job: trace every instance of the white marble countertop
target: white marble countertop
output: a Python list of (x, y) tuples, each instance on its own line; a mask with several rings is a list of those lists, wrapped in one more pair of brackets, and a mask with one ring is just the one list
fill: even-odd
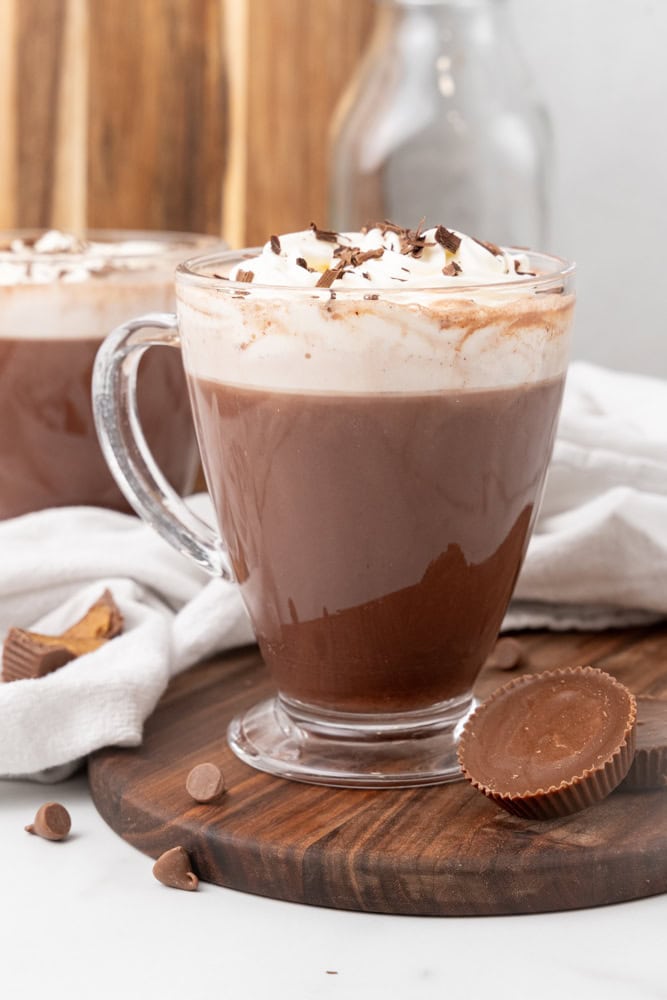
[[(126, 844), (104, 824), (93, 806), (83, 775), (55, 787), (0, 781), (0, 841), (3, 857), (0, 896), (0, 991), (9, 1000), (31, 1000), (45, 994), (52, 1000), (105, 1000), (109, 998), (197, 998), (241, 995), (245, 1000), (343, 998), (351, 1000), (416, 1000), (450, 997), (460, 1000), (524, 996), (529, 1000), (655, 1000), (667, 998), (667, 895), (608, 907), (554, 914), (505, 917), (429, 918), (388, 916), (328, 910), (264, 899), (205, 884), (198, 893), (186, 893), (161, 887), (151, 876), (152, 861)], [(65, 803), (72, 816), (72, 835), (64, 843), (50, 843), (23, 832), (39, 805), (51, 798)]]

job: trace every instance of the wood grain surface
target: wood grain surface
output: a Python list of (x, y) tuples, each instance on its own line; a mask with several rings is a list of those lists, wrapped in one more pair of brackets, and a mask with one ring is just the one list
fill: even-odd
[[(236, 889), (314, 905), (402, 914), (456, 915), (540, 912), (606, 904), (667, 891), (667, 789), (635, 794), (617, 791), (602, 803), (571, 817), (540, 823), (508, 816), (465, 783), (409, 790), (366, 791), (324, 788), (280, 780), (253, 770), (235, 758), (225, 743), (225, 729), (230, 717), (270, 691), (271, 686), (257, 651), (251, 647), (201, 665), (174, 680), (146, 727), (144, 746), (134, 750), (106, 749), (90, 759), (90, 785), (96, 806), (112, 828), (138, 849), (152, 856), (179, 844), (188, 849), (199, 877)], [(667, 696), (667, 627), (603, 633), (527, 633), (520, 636), (526, 671), (589, 663), (604, 667), (637, 693)], [(229, 791), (217, 806), (196, 805), (187, 795), (184, 782), (191, 767), (208, 759), (220, 765), (225, 774)], [(480, 677), (477, 693), (482, 699), (516, 673), (487, 668)]]
[(241, 52), (229, 59), (231, 104), (240, 111), (231, 136), (230, 165), (225, 194), (226, 235), (233, 245), (263, 243), (271, 232), (287, 232), (305, 227), (312, 219), (324, 226), (328, 216), (327, 199), (330, 131), (333, 112), (369, 38), (375, 14), (370, 0), (230, 0), (235, 6), (234, 29), (229, 31), (229, 43), (241, 38)]
[(263, 241), (268, 233), (301, 227), (313, 218), (326, 223), (330, 124), (332, 112), (368, 39), (374, 14), (371, 0), (0, 0), (0, 228), (57, 226), (77, 230), (84, 226), (173, 229), (223, 233), (234, 246)]
[(220, 231), (223, 174), (228, 141), (226, 85), (223, 58), (223, 24), (220, 0), (135, 0), (113, 4), (106, 0), (89, 0), (89, 141), (87, 218), (91, 226), (178, 229), (216, 233)]

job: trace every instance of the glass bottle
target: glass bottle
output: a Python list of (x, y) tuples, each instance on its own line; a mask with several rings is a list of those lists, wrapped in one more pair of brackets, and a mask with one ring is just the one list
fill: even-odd
[(357, 229), (361, 224), (385, 218), (413, 228), (425, 217), (427, 224), (439, 223), (500, 244), (544, 248), (548, 239), (548, 179), (551, 156), (551, 138), (548, 117), (537, 98), (513, 32), (507, 0), (375, 0), (378, 8), (375, 29), (370, 46), (339, 105), (334, 122), (330, 195), (330, 223), (336, 230)]

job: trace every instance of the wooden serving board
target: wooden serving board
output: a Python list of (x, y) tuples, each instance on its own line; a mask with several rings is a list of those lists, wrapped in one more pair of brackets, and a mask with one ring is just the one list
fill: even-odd
[[(88, 770), (95, 805), (110, 826), (131, 844), (153, 857), (178, 844), (187, 848), (199, 877), (238, 890), (314, 905), (391, 913), (437, 915), (477, 915), (562, 910), (610, 903), (667, 892), (667, 789), (635, 794), (617, 791), (602, 803), (571, 817), (545, 822), (524, 821), (504, 813), (465, 783), (404, 790), (350, 790), (318, 787), (282, 780), (254, 770), (240, 762), (225, 745), (225, 728), (231, 716), (272, 690), (257, 649), (249, 648), (206, 663), (175, 679), (147, 724), (143, 746), (134, 750), (106, 749), (93, 756)], [(528, 672), (579, 664), (601, 665), (638, 694), (667, 696), (667, 627), (601, 633), (526, 633), (520, 636)], [(217, 806), (194, 804), (185, 791), (185, 778), (196, 762), (215, 761), (224, 771), (229, 791)], [(481, 698), (516, 674), (488, 668), (481, 674), (477, 694)]]

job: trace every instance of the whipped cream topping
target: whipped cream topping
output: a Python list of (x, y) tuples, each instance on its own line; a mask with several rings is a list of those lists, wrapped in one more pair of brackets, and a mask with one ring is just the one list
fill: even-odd
[(526, 254), (513, 254), (493, 244), (483, 242), (441, 225), (424, 230), (408, 230), (386, 222), (368, 227), (360, 232), (336, 233), (319, 229), (312, 223), (309, 230), (272, 237), (264, 246), (260, 255), (246, 260), (230, 272), (230, 279), (254, 284), (299, 287), (352, 288), (431, 288), (503, 283), (530, 273)]
[(83, 338), (100, 340), (117, 325), (133, 317), (151, 311), (172, 311), (175, 303), (173, 274), (177, 263), (196, 252), (210, 252), (220, 242), (211, 237), (182, 233), (153, 234), (140, 232), (93, 232), (85, 239), (69, 233), (52, 230), (41, 234), (14, 232), (0, 233), (0, 339), (15, 338), (40, 340), (55, 338), (66, 340)]
[(258, 256), (246, 252), (193, 262), (176, 272), (176, 289), (184, 364), (191, 377), (289, 391), (352, 393), (443, 391), (517, 385), (561, 376), (566, 369), (573, 304), (571, 272), (562, 270), (564, 262), (538, 254), (517, 255), (440, 227), (420, 232), (385, 224), (361, 233), (333, 234), (316, 229), (272, 238)]
[[(34, 239), (15, 237), (0, 245), (0, 285), (33, 284), (45, 284), (58, 281), (69, 283), (83, 282), (92, 277), (106, 275), (113, 271), (121, 271), (145, 269), (151, 261), (179, 248), (179, 244), (147, 239), (131, 239), (115, 241), (87, 240), (70, 233), (50, 229)], [(181, 256), (186, 256), (191, 248), (186, 242), (181, 247)]]

